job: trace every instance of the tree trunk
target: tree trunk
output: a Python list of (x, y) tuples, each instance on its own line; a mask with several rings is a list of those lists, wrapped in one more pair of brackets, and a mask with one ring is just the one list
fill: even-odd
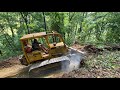
[(83, 12), (82, 18), (83, 17), (80, 23), (80, 27), (78, 31), (78, 33), (82, 32), (82, 27), (83, 29), (82, 23), (84, 20), (84, 19), (87, 15), (87, 13)]
[[(12, 35), (13, 39), (15, 35), (14, 34), (13, 28), (12, 27), (10, 23), (13, 23), (11, 22), (10, 21), (9, 17), (4, 19), (8, 20), (7, 21), (12, 33)], [(7, 12), (7, 14), (8, 14), (8, 13)]]
[(75, 14), (75, 12), (73, 13), (71, 17), (70, 16), (70, 11), (69, 14), (69, 21), (71, 21)]
[(26, 16), (24, 13), (20, 12), (21, 15), (25, 22), (28, 33), (29, 35), (30, 33), (30, 31), (28, 25), (28, 18), (27, 20), (28, 14)]
[(2, 51), (0, 49), (0, 53), (2, 57)]
[(47, 30), (46, 23), (45, 14), (46, 13), (42, 12), (44, 20), (44, 26), (46, 32)]
[(12, 34), (13, 40), (15, 36), (14, 33), (13, 28), (10, 26)]

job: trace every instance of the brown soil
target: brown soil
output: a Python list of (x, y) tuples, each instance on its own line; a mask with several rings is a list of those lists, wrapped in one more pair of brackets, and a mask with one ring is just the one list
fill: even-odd
[(84, 50), (88, 52), (89, 53), (98, 53), (103, 51), (103, 49), (97, 48), (95, 46), (91, 45), (86, 45), (84, 48)]
[[(71, 71), (72, 72), (66, 73), (62, 73), (54, 74), (50, 76), (47, 77), (50, 78), (98, 78), (103, 77), (101, 78), (114, 77), (119, 77), (120, 79), (120, 68), (119, 68), (114, 71), (112, 71), (108, 69), (104, 69), (98, 66), (93, 67), (89, 67), (85, 66), (86, 67), (81, 67), (80, 69)], [(22, 65), (21, 64), (18, 59), (18, 57), (13, 57), (8, 59), (4, 61), (1, 61), (0, 64), (0, 78), (13, 77), (17, 78), (15, 77), (17, 76), (19, 77), (19, 74), (24, 71), (26, 67)], [(103, 51), (103, 49), (96, 48), (95, 46), (91, 45), (81, 46), (77, 44), (74, 44), (72, 47), (79, 50), (87, 52), (88, 54), (92, 53), (97, 54), (95, 53), (100, 54), (98, 53)], [(105, 47), (105, 49), (109, 50), (110, 47)], [(25, 77), (27, 76), (22, 75), (20, 77), (26, 78)], [(118, 49), (116, 50), (119, 50), (119, 47), (117, 47)]]
[(21, 64), (18, 59), (18, 57), (12, 57), (4, 61), (1, 61), (0, 64), (0, 78), (2, 78), (11, 77), (16, 75), (22, 72), (22, 70), (26, 67), (22, 65)]
[(84, 68), (81, 68), (77, 70), (71, 71), (73, 72), (66, 73), (58, 77), (61, 78), (120, 78), (120, 71), (119, 73), (120, 69), (120, 68), (118, 69), (114, 72), (108, 69), (104, 69), (100, 68), (99, 69), (93, 68), (90, 69), (86, 68), (82, 67)]
[(75, 43), (72, 47), (79, 50), (84, 51), (88, 53), (98, 53), (103, 51), (102, 47), (101, 49), (99, 48), (97, 48), (93, 45), (87, 45), (83, 46), (76, 44)]
[(20, 65), (20, 63), (18, 59), (18, 57), (12, 57), (4, 61), (1, 61), (0, 64), (0, 69), (5, 68), (11, 67), (15, 65)]
[(115, 51), (116, 50), (120, 51), (120, 45), (116, 45), (114, 46), (107, 46), (103, 49), (106, 49), (110, 51)]
[[(88, 66), (85, 64), (84, 66), (86, 67), (82, 67), (77, 70), (74, 70), (70, 72), (62, 74), (63, 75), (56, 77), (59, 78), (120, 78), (120, 67), (115, 69), (111, 69), (100, 67), (102, 66), (97, 65), (91, 66), (93, 65), (89, 66)], [(119, 46), (111, 46), (113, 47), (108, 46), (103, 49), (96, 48), (95, 46), (91, 45), (87, 45), (81, 48), (82, 47), (78, 45), (74, 45), (73, 47), (87, 52), (88, 60), (92, 60), (88, 58), (96, 54), (101, 54), (99, 53), (104, 51), (104, 49), (106, 49), (110, 51), (112, 50), (112, 51), (116, 50), (119, 51)], [(119, 64), (119, 62), (115, 62), (113, 63)]]

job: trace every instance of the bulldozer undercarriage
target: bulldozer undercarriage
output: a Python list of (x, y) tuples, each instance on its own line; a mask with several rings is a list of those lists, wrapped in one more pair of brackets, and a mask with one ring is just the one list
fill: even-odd
[[(38, 61), (34, 63), (29, 65), (28, 68), (29, 68), (28, 73), (29, 77), (39, 77), (44, 76), (50, 74), (54, 72), (61, 71), (70, 71), (72, 70), (80, 67), (80, 64), (84, 57), (84, 54), (72, 48), (69, 48), (69, 51), (67, 55), (62, 56), (55, 58), (50, 59), (48, 60), (42, 61)], [(26, 63), (24, 59), (26, 58), (23, 56), (22, 57), (24, 58), (21, 58), (21, 63), (27, 64)]]
[(52, 72), (55, 72), (62, 69), (63, 68), (67, 68), (69, 66), (70, 62), (69, 58), (65, 56), (61, 56), (63, 57), (59, 57), (48, 60), (42, 61), (44, 62), (39, 62), (38, 64), (38, 62), (34, 64), (31, 65), (29, 69), (29, 73), (28, 71), (30, 77), (35, 77), (39, 76), (37, 77), (42, 76), (48, 74)]

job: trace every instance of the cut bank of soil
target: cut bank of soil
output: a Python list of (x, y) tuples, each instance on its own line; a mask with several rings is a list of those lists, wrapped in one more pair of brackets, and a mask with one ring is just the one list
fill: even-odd
[(0, 62), (0, 70), (3, 68), (7, 68), (11, 67), (15, 65), (21, 65), (18, 59), (18, 57), (10, 57), (10, 58)]
[(22, 71), (23, 73), (23, 71), (25, 67), (26, 66), (21, 65), (21, 64), (18, 59), (18, 57), (11, 57), (5, 60), (6, 61), (1, 61), (0, 64), (0, 78), (12, 77), (13, 76), (20, 74)]

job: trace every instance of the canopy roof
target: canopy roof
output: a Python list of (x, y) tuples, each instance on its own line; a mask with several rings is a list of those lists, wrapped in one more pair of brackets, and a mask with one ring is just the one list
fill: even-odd
[(38, 38), (42, 36), (45, 36), (46, 34), (46, 32), (41, 32), (39, 33), (34, 33), (25, 35), (21, 38), (19, 39), (22, 40), (35, 38)]
[(34, 33), (25, 35), (21, 38), (19, 39), (21, 40), (25, 40), (30, 39), (39, 38), (47, 35), (48, 36), (53, 35), (58, 36), (62, 36), (58, 33), (48, 33), (48, 34), (45, 32), (41, 32), (37, 33)]

